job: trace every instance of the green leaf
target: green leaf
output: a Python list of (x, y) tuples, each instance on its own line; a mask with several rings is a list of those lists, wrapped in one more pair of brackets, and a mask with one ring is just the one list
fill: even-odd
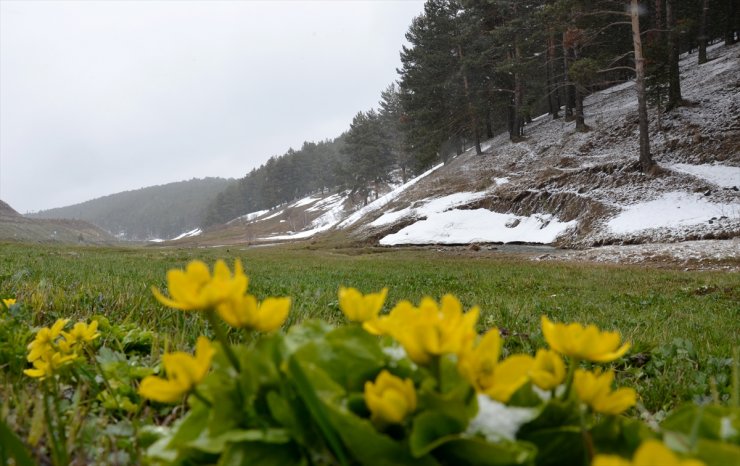
[(619, 416), (605, 416), (601, 421), (591, 429), (591, 434), (595, 449), (598, 453), (614, 454), (626, 457), (632, 457), (635, 451), (644, 440), (655, 437), (655, 435), (644, 423), (638, 420), (626, 418)]
[(386, 357), (380, 347), (377, 337), (370, 335), (358, 326), (349, 326), (332, 330), (323, 337), (306, 344), (295, 352), (295, 356), (304, 361), (308, 361), (320, 367), (336, 382), (349, 391), (362, 391), (365, 381), (373, 378), (386, 364)]
[(740, 446), (732, 444), (716, 441), (704, 439), (699, 439), (696, 445), (695, 456), (705, 462), (709, 466), (740, 465)]
[(188, 443), (187, 446), (208, 453), (214, 454), (223, 452), (228, 443), (255, 442), (278, 444), (284, 444), (290, 442), (290, 437), (285, 429), (273, 429), (235, 429), (224, 432), (216, 436), (210, 436), (210, 430), (204, 430), (198, 438)]
[(435, 451), (435, 455), (444, 460), (444, 463), (459, 466), (488, 466), (533, 465), (537, 451), (534, 446), (525, 442), (512, 442), (490, 443), (481, 438), (457, 438), (444, 443)]
[(220, 466), (241, 466), (245, 465), (254, 466), (303, 466), (307, 464), (306, 459), (301, 457), (295, 446), (289, 445), (275, 445), (260, 443), (240, 443), (229, 445), (217, 464)]
[(297, 325), (291, 327), (285, 336), (284, 342), (287, 353), (291, 354), (304, 345), (323, 338), (325, 334), (332, 330), (332, 326), (325, 322), (320, 320), (309, 320)]
[(425, 411), (414, 418), (412, 429), (409, 440), (409, 446), (414, 457), (420, 457), (425, 455), (440, 445), (454, 438), (465, 429), (466, 423), (461, 423), (459, 418), (446, 415), (445, 413), (433, 411)]
[(535, 445), (537, 449), (536, 466), (550, 466), (565, 465), (576, 466), (580, 465), (587, 466), (588, 462), (583, 435), (580, 428), (575, 426), (567, 426), (563, 427), (543, 429), (527, 433), (527, 436), (519, 436)]
[(179, 448), (188, 444), (198, 438), (207, 427), (207, 422), (209, 414), (209, 410), (202, 405), (198, 405), (187, 413), (173, 428), (171, 440), (167, 447)]
[(308, 377), (301, 364), (296, 358), (292, 356), (288, 360), (287, 368), (292, 378), (297, 391), (308, 409), (327, 443), (341, 465), (348, 465), (349, 463), (342, 444), (339, 440), (335, 431), (330, 423), (324, 410), (324, 406), (319, 398), (332, 397), (341, 395), (341, 389), (338, 387), (334, 387), (325, 382), (322, 386), (312, 386), (311, 381), (316, 385), (316, 377)]
[(698, 406), (691, 403), (676, 410), (661, 424), (661, 428), (665, 431), (683, 434), (688, 443), (686, 449), (691, 450), (699, 438), (736, 443), (740, 443), (740, 408), (716, 406)]
[(21, 466), (34, 466), (35, 464), (22, 442), (7, 425), (4, 420), (0, 419), (0, 458), (3, 464), (9, 464), (8, 459), (13, 459), (16, 465)]

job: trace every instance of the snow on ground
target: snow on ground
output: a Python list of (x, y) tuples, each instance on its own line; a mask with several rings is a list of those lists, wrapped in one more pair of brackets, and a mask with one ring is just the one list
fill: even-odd
[(408, 217), (418, 218), (446, 211), (452, 208), (468, 204), (474, 201), (485, 197), (488, 193), (460, 192), (434, 199), (422, 201), (421, 205), (417, 207), (409, 207), (399, 210), (385, 213), (380, 217), (369, 224), (369, 226), (380, 226), (394, 223), (401, 219)]
[(458, 244), (478, 242), (522, 242), (547, 244), (553, 242), (555, 238), (569, 228), (576, 225), (575, 221), (561, 223), (548, 214), (536, 215), (529, 217), (498, 213), (483, 209), (465, 210), (453, 209), (448, 211), (431, 214), (426, 220), (422, 220), (404, 228), (398, 232), (386, 236), (380, 240), (380, 245), (423, 244)]
[(394, 189), (390, 192), (358, 210), (342, 221), (337, 225), (341, 228), (345, 228), (355, 223), (368, 214), (377, 210), (383, 207), (394, 200), (403, 192), (444, 165), (445, 164), (438, 164), (420, 175)]
[(628, 206), (615, 217), (608, 221), (607, 226), (613, 233), (622, 234), (631, 233), (652, 228), (674, 227), (700, 224), (720, 217), (735, 218), (740, 218), (740, 205), (712, 203), (706, 200), (704, 195), (681, 192), (669, 192), (654, 200)]
[(248, 213), (232, 220), (226, 223), (227, 225), (238, 221), (249, 222), (269, 212), (269, 210), (265, 209), (267, 210), (262, 210)]
[(194, 229), (183, 233), (174, 238), (170, 239), (173, 241), (181, 239), (186, 238), (197, 236), (201, 234), (202, 230), (200, 228), (196, 228)]
[(678, 163), (676, 164), (667, 164), (666, 167), (673, 170), (692, 175), (722, 187), (732, 188), (735, 187), (740, 187), (740, 167), (736, 167), (724, 165), (695, 165)]
[[(263, 239), (273, 241), (278, 240), (288, 240), (303, 239), (311, 237), (318, 233), (325, 231), (335, 226), (341, 220), (343, 211), (343, 207), (349, 193), (332, 195), (320, 202), (321, 206), (321, 210), (326, 210), (323, 214), (311, 222), (308, 230), (297, 232), (291, 232), (283, 235), (271, 236)], [(315, 204), (309, 211), (316, 208)]]

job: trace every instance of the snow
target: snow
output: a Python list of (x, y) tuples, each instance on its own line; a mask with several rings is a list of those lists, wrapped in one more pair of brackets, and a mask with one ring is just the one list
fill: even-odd
[(434, 199), (422, 201), (422, 205), (418, 207), (412, 208), (411, 207), (387, 213), (383, 215), (369, 224), (371, 226), (378, 226), (391, 224), (405, 217), (414, 217), (418, 218), (445, 211), (451, 208), (467, 204), (486, 196), (486, 193), (464, 192), (460, 192)]
[(195, 228), (195, 229), (189, 231), (181, 234), (174, 238), (172, 238), (172, 241), (178, 240), (180, 239), (192, 237), (200, 235), (203, 231), (199, 228)]
[(263, 219), (260, 219), (263, 221), (271, 219), (276, 217), (280, 215), (285, 211), (281, 209), (282, 210), (279, 210), (273, 214)]
[(666, 165), (667, 168), (692, 175), (722, 187), (740, 187), (740, 167), (736, 167), (724, 165), (695, 165), (680, 163)]
[(371, 203), (358, 210), (338, 224), (338, 227), (345, 228), (355, 223), (371, 212), (373, 212), (383, 207), (398, 197), (403, 192), (444, 165), (445, 164), (438, 164), (420, 175), (394, 189), (385, 195), (377, 199)]
[(347, 200), (348, 192), (343, 195), (333, 195), (325, 199), (321, 202), (322, 208), (327, 210), (308, 225), (311, 229), (298, 232), (289, 232), (283, 235), (271, 236), (265, 239), (270, 241), (279, 240), (288, 240), (305, 239), (327, 230), (335, 226), (342, 216), (344, 202)]
[(546, 214), (528, 217), (497, 213), (485, 209), (465, 210), (454, 209), (429, 215), (426, 220), (422, 220), (406, 227), (396, 233), (388, 235), (380, 240), (380, 245), (423, 244), (458, 244), (478, 242), (521, 242), (549, 244), (567, 229), (576, 225), (577, 221), (561, 222)]
[(510, 182), (510, 178), (506, 177), (501, 177), (497, 178), (494, 178), (493, 180), (496, 184), (497, 185), (501, 185), (506, 184)]
[(481, 435), (487, 440), (491, 442), (495, 442), (503, 440), (515, 440), (516, 434), (521, 426), (535, 419), (539, 414), (542, 409), (536, 408), (510, 407), (491, 399), (487, 395), (477, 394), (478, 408), (478, 413), (470, 422), (466, 431), (467, 435)]
[(245, 222), (249, 222), (269, 212), (269, 210), (261, 210), (259, 211), (251, 212), (236, 218), (228, 222), (227, 221), (227, 225), (232, 223), (240, 220)]
[(694, 225), (706, 222), (721, 217), (740, 218), (740, 204), (720, 204), (707, 201), (702, 194), (694, 194), (677, 191), (665, 193), (665, 194), (654, 200), (627, 206), (615, 217), (606, 224), (612, 232), (619, 234), (630, 233), (652, 228), (671, 227), (682, 225)]
[(312, 196), (308, 196), (297, 201), (290, 205), (293, 207), (299, 207), (315, 202), (320, 199), (320, 198)]
[(150, 239), (147, 241), (154, 243), (160, 243), (165, 241), (164, 239), (158, 238), (153, 238), (155, 239)]

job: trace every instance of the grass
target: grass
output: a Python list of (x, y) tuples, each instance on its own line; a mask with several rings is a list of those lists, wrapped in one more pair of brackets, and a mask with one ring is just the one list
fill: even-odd
[(404, 298), (416, 303), (425, 294), (439, 299), (445, 292), (457, 295), (465, 307), (481, 306), (480, 331), (493, 326), (505, 329), (507, 349), (530, 350), (534, 344), (541, 345), (540, 316), (544, 314), (557, 321), (592, 323), (602, 328), (618, 330), (633, 343), (632, 354), (652, 356), (647, 363), (639, 357), (626, 362), (622, 376), (639, 387), (646, 407), (652, 411), (670, 408), (678, 399), (710, 395), (714, 382), (722, 395), (722, 383), (729, 373), (733, 348), (737, 346), (740, 321), (740, 279), (737, 274), (556, 263), (541, 263), (504, 257), (460, 256), (427, 249), (310, 250), (298, 247), (186, 249), (70, 247), (0, 244), (0, 297), (17, 297), (35, 325), (48, 325), (61, 316), (81, 320), (102, 313), (115, 323), (129, 323), (156, 331), (174, 346), (189, 346), (204, 328), (199, 316), (166, 309), (155, 301), (149, 289), (152, 284), (164, 290), (166, 271), (197, 258), (212, 264), (217, 258), (241, 258), (250, 277), (250, 291), (258, 296), (291, 296), (294, 302), (289, 324), (314, 316), (337, 322), (342, 318), (335, 298), (339, 284), (357, 287), (365, 293), (388, 286), (390, 305)]

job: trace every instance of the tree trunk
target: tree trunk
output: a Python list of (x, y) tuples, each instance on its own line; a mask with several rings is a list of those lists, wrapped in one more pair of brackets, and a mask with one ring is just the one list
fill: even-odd
[[(514, 94), (514, 123), (515, 137), (517, 140), (523, 136), (522, 110), (523, 104), (523, 86), (521, 73), (517, 70), (514, 74), (515, 85)], [(515, 64), (518, 64), (521, 58), (521, 53), (519, 44), (517, 39), (515, 36), (514, 51)]]
[[(584, 108), (583, 109), (584, 99), (584, 90), (581, 83), (576, 83), (574, 87), (575, 87), (575, 110), (576, 132), (585, 132), (589, 129), (585, 123)], [(573, 55), (575, 60), (578, 60), (578, 55), (577, 46), (573, 46)]]
[(553, 119), (559, 118), (559, 102), (558, 87), (555, 78), (554, 68), (556, 56), (555, 45), (555, 40), (554, 33), (551, 31), (548, 35), (547, 42), (546, 67), (547, 75), (548, 97), (549, 112)]
[(668, 59), (669, 83), (669, 90), (668, 101), (665, 109), (669, 111), (682, 104), (682, 99), (680, 83), (679, 58), (679, 49), (676, 19), (675, 0), (666, 0), (666, 23), (668, 30), (668, 37), (669, 55)]
[(476, 155), (482, 155), (482, 152), (480, 142), (480, 135), (476, 113), (473, 108), (473, 107), (470, 95), (469, 84), (467, 74), (465, 67), (462, 46), (458, 43), (458, 55), (460, 62), (460, 71), (463, 79), (464, 93), (466, 99), (466, 103), (470, 124), (471, 125), (475, 140)]
[(737, 8), (737, 4), (735, 0), (730, 0), (726, 2), (727, 7), (726, 8), (725, 39), (725, 45), (731, 45), (736, 42), (735, 35), (736, 29), (738, 29)]
[(490, 139), (494, 137), (494, 133), (493, 128), (491, 110), (489, 106), (486, 111), (486, 125), (485, 123), (486, 131), (486, 135), (488, 139)]
[(568, 77), (569, 61), (569, 53), (566, 38), (566, 34), (564, 31), (562, 43), (563, 53), (563, 65), (564, 87), (563, 85), (564, 93), (565, 107), (564, 112), (566, 121), (570, 121), (573, 117), (572, 92), (573, 90)]
[(707, 19), (709, 8), (709, 0), (703, 0), (703, 4), (699, 35), (698, 40), (699, 47), (698, 58), (698, 64), (702, 64), (707, 62), (707, 55), (706, 51), (707, 45)]
[(648, 119), (645, 84), (645, 67), (640, 32), (638, 0), (630, 0), (630, 12), (632, 29), (634, 53), (636, 77), (636, 86), (638, 101), (639, 133), (640, 151), (640, 164), (643, 172), (648, 173), (654, 165), (650, 152)]
[(661, 31), (664, 29), (663, 18), (663, 0), (655, 0), (654, 3), (655, 12), (654, 17), (654, 29)]

